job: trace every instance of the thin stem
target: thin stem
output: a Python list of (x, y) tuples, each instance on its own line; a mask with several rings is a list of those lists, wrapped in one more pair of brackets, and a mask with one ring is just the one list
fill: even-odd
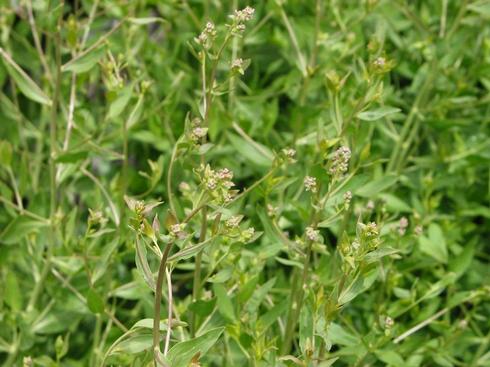
[(68, 150), (71, 133), (74, 123), (74, 112), (76, 101), (76, 73), (72, 73), (71, 85), (70, 94), (70, 98), (68, 112), (67, 126), (66, 131), (65, 138), (63, 144), (63, 152)]
[(269, 172), (246, 189), (234, 197), (230, 203), (228, 205), (232, 203), (237, 201), (250, 192), (266, 180), (273, 175), (277, 167), (273, 167)]
[(17, 202), (17, 205), (19, 209), (21, 214), (23, 214), (24, 209), (21, 196), (19, 192), (19, 191), (16, 179), (14, 175), (10, 166), (8, 166), (7, 169), (8, 174), (10, 178), (14, 192), (15, 197)]
[[(170, 251), (173, 246), (174, 241), (169, 241), (166, 245), (160, 261), (155, 291), (154, 309), (153, 330), (153, 344), (154, 358), (157, 363), (164, 364), (160, 359), (160, 347), (159, 343), (160, 337), (160, 317), (161, 305), (162, 293), (163, 279), (166, 272), (166, 266)], [(196, 213), (200, 210), (206, 206), (198, 206), (197, 210), (193, 210), (184, 220), (182, 223), (188, 223)], [(169, 318), (168, 323), (168, 329), (172, 328), (171, 327), (171, 321)]]
[(92, 346), (92, 355), (90, 359), (91, 361), (91, 365), (93, 366), (97, 365), (97, 361), (99, 356), (98, 344), (99, 346), (101, 335), (102, 321), (101, 317), (98, 313), (96, 316), (96, 322), (95, 326), (94, 335)]
[[(61, 25), (63, 12), (61, 11), (57, 23), (55, 35), (55, 58), (56, 62), (55, 89), (51, 107), (51, 117), (49, 125), (50, 135), (50, 153), (49, 160), (50, 182), (50, 221), (49, 242), (46, 251), (46, 259), (40, 277), (37, 281), (27, 307), (28, 312), (33, 310), (41, 293), (46, 279), (51, 269), (51, 260), (54, 248), (56, 238), (55, 215), (57, 208), (56, 164), (55, 160), (57, 148), (57, 129), (58, 107), (60, 97), (61, 83)], [(62, 0), (61, 7), (64, 8), (64, 3)]]
[(386, 172), (391, 172), (398, 166), (400, 158), (402, 159), (403, 154), (407, 149), (406, 145), (407, 143), (407, 138), (417, 117), (421, 103), (426, 94), (429, 87), (433, 79), (434, 70), (428, 70), (428, 74), (423, 85), (414, 102), (407, 118), (399, 135), (399, 139), (394, 148), (391, 155), (389, 162), (387, 166)]
[(442, 0), (442, 12), (440, 22), (440, 27), (439, 36), (440, 38), (444, 38), (446, 29), (447, 20), (447, 16), (448, 0)]
[(38, 53), (40, 61), (46, 74), (46, 77), (49, 82), (52, 82), (53, 78), (49, 67), (46, 60), (41, 44), (38, 32), (37, 33), (37, 28), (33, 14), (32, 7), (32, 1), (28, 0), (26, 3), (28, 18), (31, 29), (31, 31), (36, 49)]
[[(86, 298), (71, 284), (68, 279), (64, 278), (63, 275), (53, 268), (51, 271), (54, 276), (59, 280), (61, 281), (62, 285), (73, 293), (77, 297), (79, 301), (85, 304), (87, 303)], [(115, 315), (114, 315), (110, 312), (108, 310), (104, 309), (104, 313), (109, 317), (110, 317), (115, 324), (124, 332), (127, 332), (128, 330), (121, 321), (118, 320)]]
[[(236, 79), (232, 76), (229, 80), (229, 84), (228, 109), (229, 111), (233, 111), (233, 107), (235, 102), (236, 93), (235, 92), (235, 84)], [(238, 37), (234, 37), (232, 44), (232, 55), (231, 60), (235, 60), (237, 58), (238, 50)], [(232, 9), (236, 9), (238, 5), (237, 0), (233, 0), (232, 7)]]
[(167, 194), (169, 202), (169, 206), (171, 211), (175, 218), (176, 216), (177, 218), (176, 208), (174, 202), (174, 197), (172, 189), (172, 183), (173, 169), (175, 161), (176, 161), (179, 142), (178, 140), (174, 145), (169, 165), (167, 175)]
[(467, 10), (468, 0), (463, 0), (459, 11), (450, 29), (447, 34), (447, 38), (450, 38), (455, 31), (456, 31), (462, 20)]
[[(121, 192), (119, 205), (120, 205), (121, 220), (120, 222), (121, 226), (124, 222), (125, 212), (125, 204), (124, 197), (126, 194), (128, 186), (128, 170), (129, 166), (128, 139), (128, 132), (127, 125), (128, 119), (125, 119), (122, 125), (122, 131), (123, 149), (122, 156), (123, 154), (121, 177)], [(122, 227), (119, 228), (122, 229)]]
[[(200, 297), (201, 291), (201, 276), (202, 254), (202, 250), (197, 253), (195, 262), (195, 266), (193, 278), (193, 302), (197, 301)], [(199, 243), (203, 243), (206, 239), (207, 219), (207, 208), (202, 209), (202, 219), (200, 231)], [(194, 336), (196, 328), (196, 315), (195, 313), (192, 314), (191, 331), (191, 335)]]
[(173, 298), (172, 285), (171, 278), (171, 274), (167, 268), (166, 269), (167, 288), (168, 296), (168, 312), (167, 331), (165, 340), (164, 351), (164, 355), (167, 355), (170, 343), (171, 332), (172, 326), (172, 320)]
[(300, 49), (298, 41), (296, 35), (287, 15), (282, 6), (281, 5), (280, 10), (281, 16), (285, 25), (291, 40), (294, 49), (297, 55), (302, 75), (305, 77), (307, 76), (307, 66), (305, 58)]
[[(299, 319), (301, 309), (304, 299), (305, 290), (307, 286), (307, 282), (310, 270), (310, 265), (312, 254), (313, 241), (307, 238), (306, 239), (307, 252), (304, 257), (303, 263), (303, 267), (300, 279), (294, 279), (293, 287), (294, 293), (292, 291), (290, 305), (283, 344), (282, 347), (282, 354), (288, 354), (290, 351), (294, 333)], [(323, 210), (328, 199), (333, 191), (333, 185), (335, 182), (334, 180), (329, 186), (328, 190), (321, 200), (319, 196), (320, 188), (313, 199), (317, 205), (312, 205), (310, 224), (311, 228), (316, 228), (320, 219), (320, 214)]]
[(91, 179), (101, 191), (103, 195), (106, 199), (113, 215), (113, 219), (117, 227), (120, 223), (120, 218), (116, 208), (114, 204), (111, 199), (109, 194), (100, 181), (90, 172), (84, 168), (82, 167), (81, 169), (82, 173)]
[(92, 51), (102, 44), (122, 25), (125, 20), (126, 19), (124, 19), (119, 22), (104, 35), (101, 37), (93, 44), (85, 50), (79, 53), (73, 58), (64, 64), (63, 64), (62, 68), (66, 67), (66, 65), (73, 62), (77, 59), (79, 59)]
[(80, 49), (83, 49), (85, 45), (88, 38), (91, 26), (92, 23), (95, 17), (97, 8), (100, 0), (95, 0), (90, 12), (88, 21), (84, 28), (84, 32), (80, 46)]
[(441, 316), (445, 314), (450, 309), (446, 307), (430, 317), (411, 328), (396, 338), (392, 341), (396, 344), (400, 343), (403, 340), (431, 323)]
[[(174, 243), (173, 241), (167, 243), (164, 250), (160, 264), (158, 272), (155, 293), (154, 311), (153, 328), (153, 346), (155, 362), (159, 360), (160, 347), (159, 343), (160, 339), (160, 315), (162, 294), (162, 290), (163, 280), (165, 273), (167, 260), (171, 249)], [(170, 323), (170, 320), (167, 321)]]
[(266, 157), (269, 159), (273, 160), (273, 157), (270, 152), (266, 150), (247, 134), (246, 133), (236, 122), (233, 122), (232, 126), (236, 132), (252, 145), (261, 153)]
[(50, 224), (50, 220), (42, 217), (36, 214), (25, 209), (22, 209), (5, 198), (1, 196), (0, 197), (0, 202), (2, 202), (6, 205), (16, 210), (20, 213), (37, 220), (49, 225)]

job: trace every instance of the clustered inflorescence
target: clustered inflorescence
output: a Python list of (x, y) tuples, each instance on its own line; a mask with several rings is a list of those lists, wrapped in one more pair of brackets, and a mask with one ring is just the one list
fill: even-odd
[(331, 165), (329, 172), (334, 176), (342, 176), (348, 169), (349, 162), (351, 157), (351, 151), (347, 146), (342, 146), (336, 150), (332, 158)]
[(232, 182), (233, 176), (233, 172), (226, 168), (221, 169), (216, 171), (212, 169), (208, 164), (205, 167), (201, 169), (202, 174), (201, 177), (201, 182), (203, 186), (212, 199), (219, 204), (225, 204), (231, 202), (233, 198), (237, 192), (236, 190), (230, 190), (236, 185)]

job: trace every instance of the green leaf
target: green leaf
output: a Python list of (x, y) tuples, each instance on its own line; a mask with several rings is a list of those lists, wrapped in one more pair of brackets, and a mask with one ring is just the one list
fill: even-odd
[(17, 277), (12, 269), (11, 271), (7, 272), (5, 284), (3, 286), (3, 291), (5, 303), (10, 307), (12, 311), (19, 311), (22, 309), (23, 299), (23, 294), (20, 287)]
[(152, 291), (155, 291), (156, 287), (154, 276), (150, 269), (147, 258), (147, 252), (145, 246), (141, 243), (141, 239), (136, 235), (135, 248), (135, 261), (137, 269), (139, 273)]
[(388, 175), (375, 180), (371, 181), (359, 189), (356, 194), (362, 197), (369, 198), (373, 198), (377, 194), (387, 189), (396, 183), (398, 179), (396, 176)]
[(34, 232), (36, 232), (40, 229), (48, 226), (48, 223), (23, 215), (19, 215), (13, 220), (8, 224), (0, 235), (0, 242), (6, 244), (17, 244), (26, 236)]
[(87, 305), (90, 310), (91, 311), (96, 314), (103, 313), (105, 308), (104, 301), (100, 294), (94, 289), (90, 288), (88, 292), (86, 297)]
[(127, 106), (130, 99), (131, 98), (132, 86), (128, 86), (119, 91), (118, 95), (114, 101), (110, 104), (109, 111), (107, 117), (107, 119), (113, 119), (120, 115)]
[(260, 145), (260, 147), (264, 150), (259, 152), (258, 148), (244, 139), (236, 135), (229, 133), (228, 138), (231, 143), (236, 150), (238, 154), (248, 160), (252, 163), (257, 166), (264, 167), (270, 167), (272, 163), (272, 158), (273, 156), (269, 149), (265, 147)]
[(0, 142), (0, 165), (8, 167), (11, 165), (13, 150), (11, 143), (7, 141), (3, 140), (1, 141)]
[(231, 276), (233, 272), (233, 269), (231, 268), (224, 268), (214, 275), (210, 277), (207, 281), (213, 283), (223, 283), (227, 281)]
[(222, 284), (215, 283), (213, 286), (213, 290), (217, 298), (217, 305), (219, 313), (228, 320), (232, 322), (236, 320), (235, 312), (234, 311), (233, 304), (230, 297), (229, 297), (225, 288)]
[(456, 256), (452, 257), (449, 263), (449, 271), (453, 272), (459, 277), (463, 275), (467, 270), (471, 264), (475, 253), (475, 243), (470, 243), (463, 247), (463, 251)]
[(273, 307), (273, 308), (266, 312), (265, 314), (261, 315), (259, 324), (265, 329), (268, 329), (275, 321), (279, 319), (280, 316), (284, 315), (287, 309), (288, 304), (285, 302), (281, 302), (277, 304)]
[[(146, 318), (140, 320), (133, 325), (132, 329), (141, 328), (149, 329), (153, 329), (153, 319), (151, 318)], [(172, 327), (186, 327), (187, 323), (180, 321), (172, 320)], [(160, 321), (159, 326), (159, 330), (161, 331), (165, 331), (168, 329), (168, 325), (166, 320), (164, 321)]]
[(128, 118), (127, 123), (127, 128), (128, 130), (135, 126), (138, 122), (141, 116), (143, 111), (144, 101), (144, 95), (142, 92), (139, 96), (135, 106), (133, 108)]
[(256, 286), (258, 282), (258, 276), (254, 276), (248, 280), (244, 285), (239, 288), (239, 291), (237, 295), (237, 300), (240, 304), (244, 303), (251, 297), (255, 290)]
[(87, 53), (84, 53), (74, 58), (65, 64), (61, 68), (62, 72), (66, 72), (70, 71), (78, 74), (86, 72), (91, 70), (100, 60), (105, 54), (105, 48), (104, 46), (92, 50)]
[(191, 245), (186, 247), (168, 258), (168, 261), (177, 261), (184, 260), (190, 258), (199, 252), (211, 242), (215, 240), (215, 238), (209, 238), (208, 240)]
[[(300, 269), (303, 269), (303, 265), (300, 261), (296, 261), (288, 259), (281, 258), (279, 257), (275, 257), (275, 260), (284, 265), (290, 266), (294, 266)], [(320, 225), (317, 226), (321, 227)]]
[(85, 159), (88, 155), (88, 151), (74, 151), (72, 152), (65, 152), (57, 156), (55, 160), (58, 163), (74, 163)]
[(127, 339), (122, 341), (113, 349), (112, 353), (117, 353), (134, 354), (142, 352), (152, 347), (153, 341), (151, 332), (147, 334), (133, 335)]
[(381, 248), (376, 250), (369, 253), (364, 257), (364, 262), (365, 260), (368, 264), (374, 262), (386, 256), (394, 254), (399, 252), (399, 250), (393, 248), (387, 247), (385, 248)]
[(43, 316), (42, 318), (37, 320), (32, 326), (30, 332), (37, 334), (56, 334), (62, 332), (66, 330), (72, 325), (76, 325), (82, 316), (76, 312), (63, 310), (64, 309), (56, 309)]
[(409, 213), (413, 210), (412, 209), (407, 203), (394, 195), (386, 193), (382, 193), (384, 194), (379, 194), (379, 197), (386, 203), (386, 207), (389, 211), (394, 212), (400, 212)]
[(354, 346), (359, 344), (360, 340), (355, 336), (346, 331), (343, 327), (336, 323), (332, 322), (328, 327), (327, 332), (328, 339), (333, 343), (331, 344), (336, 344), (346, 346)]
[(376, 356), (388, 366), (399, 367), (405, 367), (406, 365), (405, 361), (403, 359), (399, 354), (392, 350), (379, 350), (375, 352)]
[(244, 308), (249, 314), (254, 315), (257, 310), (267, 295), (273, 287), (277, 279), (274, 277), (261, 286), (254, 292), (252, 296), (245, 305)]
[(213, 298), (209, 300), (198, 300), (194, 302), (189, 305), (189, 310), (197, 315), (201, 316), (202, 317), (206, 317), (210, 315), (213, 311), (216, 303), (216, 298)]
[(14, 79), (20, 91), (28, 98), (36, 102), (47, 105), (51, 105), (51, 100), (18, 64), (0, 47), (0, 54), (3, 58), (6, 68), (10, 76)]
[(172, 347), (168, 353), (167, 357), (172, 367), (187, 367), (193, 356), (194, 356), (199, 352), (202, 357), (210, 348), (214, 346), (225, 329), (221, 327), (210, 330), (203, 334), (191, 340), (178, 343)]
[(308, 341), (310, 344), (313, 339), (314, 322), (313, 318), (312, 311), (309, 307), (303, 307), (300, 309), (299, 326), (299, 343), (301, 351), (304, 353), (307, 351), (308, 345)]
[(339, 297), (338, 301), (339, 305), (343, 305), (349, 302), (372, 286), (378, 275), (378, 268), (373, 268), (367, 272), (357, 275), (355, 279), (343, 290)]
[(361, 112), (357, 114), (357, 116), (360, 120), (367, 121), (375, 121), (387, 116), (393, 114), (397, 113), (401, 111), (399, 108), (389, 107), (384, 107), (374, 110)]
[(423, 236), (419, 236), (419, 242), (420, 250), (424, 253), (430, 256), (439, 262), (443, 263), (447, 263), (448, 259), (448, 255), (446, 243), (443, 233), (438, 224), (432, 223), (428, 229), (429, 237)]

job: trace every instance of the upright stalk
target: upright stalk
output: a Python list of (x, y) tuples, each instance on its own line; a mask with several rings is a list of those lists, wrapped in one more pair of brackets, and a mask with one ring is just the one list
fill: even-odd
[[(202, 250), (196, 254), (195, 263), (195, 267), (193, 277), (193, 302), (197, 301), (200, 297), (201, 293), (201, 276), (202, 254)], [(206, 238), (207, 220), (207, 208), (205, 207), (202, 211), (202, 219), (200, 231), (199, 243), (204, 242)], [(193, 338), (195, 335), (195, 331), (197, 330), (196, 323), (197, 322), (195, 313), (192, 313), (191, 324), (190, 323), (191, 329), (190, 331)]]
[[(154, 359), (157, 366), (161, 365), (165, 366), (164, 362), (160, 360), (160, 347), (159, 343), (160, 337), (160, 318), (162, 294), (162, 289), (164, 278), (166, 271), (166, 267), (169, 254), (173, 246), (174, 242), (173, 240), (166, 244), (165, 248), (160, 261), (155, 291), (154, 309), (153, 328), (153, 343)], [(204, 205), (199, 205), (189, 213), (182, 223), (187, 223), (201, 210), (207, 206)], [(171, 315), (168, 320), (167, 329), (170, 332), (172, 325)], [(169, 316), (172, 313), (169, 310)]]
[[(170, 251), (174, 243), (173, 241), (167, 243), (163, 253), (158, 272), (155, 293), (154, 311), (153, 326), (153, 348), (154, 352), (155, 366), (163, 365), (163, 361), (160, 360), (160, 347), (159, 343), (160, 339), (160, 315), (161, 309), (162, 289), (167, 261)], [(167, 328), (170, 330), (171, 328), (171, 321), (169, 317)]]
[[(62, 12), (60, 12), (56, 31), (54, 36), (56, 69), (55, 76), (55, 85), (51, 108), (51, 116), (49, 125), (50, 135), (49, 163), (50, 179), (50, 222), (49, 243), (46, 250), (46, 260), (39, 280), (37, 280), (35, 287), (32, 293), (28, 304), (27, 311), (32, 311), (43, 288), (45, 280), (51, 269), (51, 259), (55, 243), (56, 233), (55, 215), (57, 208), (56, 164), (55, 160), (57, 149), (57, 129), (58, 107), (60, 95), (61, 81), (61, 37), (60, 33), (62, 16)], [(64, 2), (61, 3), (63, 8)]]

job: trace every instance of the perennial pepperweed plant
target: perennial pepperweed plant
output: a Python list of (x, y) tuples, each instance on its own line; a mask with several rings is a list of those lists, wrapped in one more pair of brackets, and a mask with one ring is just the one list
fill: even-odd
[(13, 0), (0, 3), (0, 363), (4, 366), (138, 366), (193, 367), (201, 366), (308, 367), (349, 366), (490, 366), (490, 254), (490, 3), (486, 0), (271, 0), (254, 2), (207, 0), (122, 1), (112, 0)]

